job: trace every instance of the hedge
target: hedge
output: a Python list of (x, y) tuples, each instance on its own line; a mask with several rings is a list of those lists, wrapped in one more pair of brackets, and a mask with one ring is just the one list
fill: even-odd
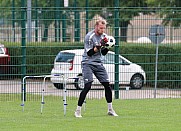
[[(164, 88), (180, 88), (181, 84), (181, 79), (180, 81), (181, 75), (181, 45), (179, 44), (160, 44), (158, 47), (158, 52), (157, 81), (157, 87)], [(152, 44), (121, 44), (120, 47), (120, 54), (129, 59), (129, 60), (142, 66), (146, 73), (147, 85), (153, 87), (155, 83), (155, 72), (156, 52), (156, 45)]]
[[(27, 43), (26, 46), (26, 75), (37, 75), (50, 74), (53, 67), (54, 58), (58, 53), (59, 51), (67, 49), (74, 49), (83, 48), (83, 43), (76, 42), (72, 43), (64, 42), (65, 43), (51, 42), (40, 42), (38, 43)], [(163, 88), (180, 87), (181, 83), (180, 79), (181, 77), (181, 48), (180, 44), (159, 44), (158, 65), (158, 76), (157, 78), (158, 82), (157, 86)], [(128, 59), (133, 62), (138, 64), (142, 66), (146, 73), (147, 82), (147, 86), (151, 86), (154, 87), (155, 75), (155, 67), (156, 45), (152, 44), (145, 44), (125, 43), (121, 43), (119, 46), (120, 50), (120, 54)], [(8, 49), (11, 57), (10, 70), (10, 75), (13, 77), (18, 78), (22, 76), (21, 70), (22, 64), (22, 59), (24, 56), (22, 56), (22, 48), (21, 43), (13, 43), (3, 42)]]

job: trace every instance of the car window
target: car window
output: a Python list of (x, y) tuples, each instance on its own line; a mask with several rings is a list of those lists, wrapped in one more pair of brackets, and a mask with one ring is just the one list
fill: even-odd
[(102, 55), (102, 59), (104, 64), (114, 64), (114, 54), (112, 54), (108, 53), (107, 55), (103, 56)]
[[(103, 56), (102, 57), (103, 63), (106, 64), (114, 64), (115, 62), (115, 54), (108, 53), (107, 55)], [(128, 62), (119, 57), (119, 64), (130, 64)]]
[(74, 53), (64, 52), (59, 52), (55, 59), (56, 62), (69, 62), (73, 60), (75, 55)]

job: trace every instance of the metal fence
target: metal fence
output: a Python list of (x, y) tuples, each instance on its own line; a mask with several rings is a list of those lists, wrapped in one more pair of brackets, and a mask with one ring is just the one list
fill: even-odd
[[(39, 78), (31, 77), (23, 82), (23, 78), (26, 76), (31, 76), (50, 75), (54, 64), (54, 59), (60, 50), (69, 49), (83, 48), (83, 43), (85, 34), (94, 28), (94, 23), (100, 16), (108, 21), (107, 34), (115, 36), (117, 43), (113, 50), (117, 53), (120, 53), (131, 61), (132, 61), (140, 65), (144, 68), (146, 75), (146, 84), (140, 89), (131, 89), (126, 85), (117, 86), (119, 81), (115, 80), (115, 88), (113, 91), (114, 98), (127, 99), (160, 98), (180, 98), (181, 96), (180, 79), (176, 78), (180, 76), (180, 52), (170, 50), (180, 48), (180, 33), (181, 31), (180, 26), (174, 26), (174, 22), (179, 22), (179, 16), (170, 18), (169, 24), (165, 25), (165, 40), (159, 45), (167, 48), (167, 49), (159, 53), (158, 57), (164, 57), (164, 60), (158, 61), (159, 68), (158, 69), (158, 77), (153, 77), (155, 74), (155, 50), (151, 53), (146, 49), (151, 48), (155, 49), (156, 45), (152, 44), (149, 38), (149, 30), (152, 25), (159, 25), (163, 24), (165, 20), (164, 15), (161, 17), (160, 13), (155, 12), (155, 8), (161, 12), (165, 7), (154, 8), (138, 7), (119, 7), (119, 2), (112, 7), (105, 7), (98, 6), (90, 7), (88, 2), (83, 8), (76, 5), (72, 7), (59, 7), (58, 5), (53, 7), (40, 7), (38, 2), (30, 6), (21, 1), (21, 6), (14, 5), (10, 7), (0, 7), (1, 11), (0, 22), (0, 41), (8, 49), (10, 56), (10, 61), (7, 63), (1, 63), (0, 67), (1, 71), (0, 82), (0, 93), (8, 96), (6, 100), (13, 100), (14, 97), (21, 97), (23, 87), (25, 87), (26, 95), (32, 95), (29, 100), (37, 100), (36, 96), (41, 95), (43, 89), (45, 95), (63, 96), (63, 90), (55, 88), (55, 87), (48, 77), (43, 85), (43, 78)], [(104, 98), (104, 91), (101, 85), (98, 84), (93, 86), (87, 98), (94, 99), (94, 98), (99, 99)], [(67, 95), (71, 99), (77, 98), (79, 96), (80, 90), (78, 90), (71, 84), (67, 86)], [(180, 13), (180, 8), (175, 7), (164, 11), (165, 13), (174, 12), (174, 10)], [(134, 57), (138, 57), (145, 58), (141, 62)], [(167, 65), (167, 70), (161, 70), (164, 65)], [(128, 51), (120, 50), (127, 46)], [(154, 82), (162, 83), (157, 87)], [(137, 47), (132, 48), (135, 44)], [(163, 72), (164, 73), (167, 77), (163, 76)], [(62, 4), (58, 2), (57, 4)], [(119, 74), (123, 72), (118, 72)]]

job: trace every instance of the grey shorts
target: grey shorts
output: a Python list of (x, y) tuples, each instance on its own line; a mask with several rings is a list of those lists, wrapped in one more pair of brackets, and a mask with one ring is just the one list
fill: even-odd
[(93, 82), (93, 73), (99, 81), (99, 82), (103, 83), (101, 82), (109, 82), (109, 80), (107, 72), (105, 69), (105, 67), (101, 64), (96, 65), (88, 64), (84, 63), (83, 65), (82, 63), (82, 72), (84, 80), (85, 85), (86, 83)]

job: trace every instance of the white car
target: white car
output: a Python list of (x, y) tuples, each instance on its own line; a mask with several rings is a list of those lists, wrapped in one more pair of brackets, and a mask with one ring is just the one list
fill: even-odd
[[(56, 57), (54, 61), (54, 66), (51, 72), (52, 78), (51, 76), (51, 80), (54, 85), (57, 89), (62, 89), (65, 81), (66, 79), (66, 84), (74, 84), (76, 89), (81, 89), (84, 87), (84, 83), (82, 75), (81, 65), (82, 55), (84, 51), (84, 49), (76, 49), (72, 50), (64, 50), (59, 52)], [(146, 76), (144, 71), (141, 66), (131, 62), (125, 58), (123, 56), (119, 55), (119, 84), (122, 85), (128, 85), (132, 88), (139, 89), (141, 89), (146, 82)], [(106, 70), (107, 70), (111, 85), (114, 85), (115, 77), (115, 53), (111, 51), (109, 51), (106, 56), (102, 56), (104, 67), (105, 65)], [(98, 80), (97, 80), (94, 75), (94, 80), (93, 84), (99, 84)], [(64, 78), (59, 76), (63, 75), (65, 77)]]

